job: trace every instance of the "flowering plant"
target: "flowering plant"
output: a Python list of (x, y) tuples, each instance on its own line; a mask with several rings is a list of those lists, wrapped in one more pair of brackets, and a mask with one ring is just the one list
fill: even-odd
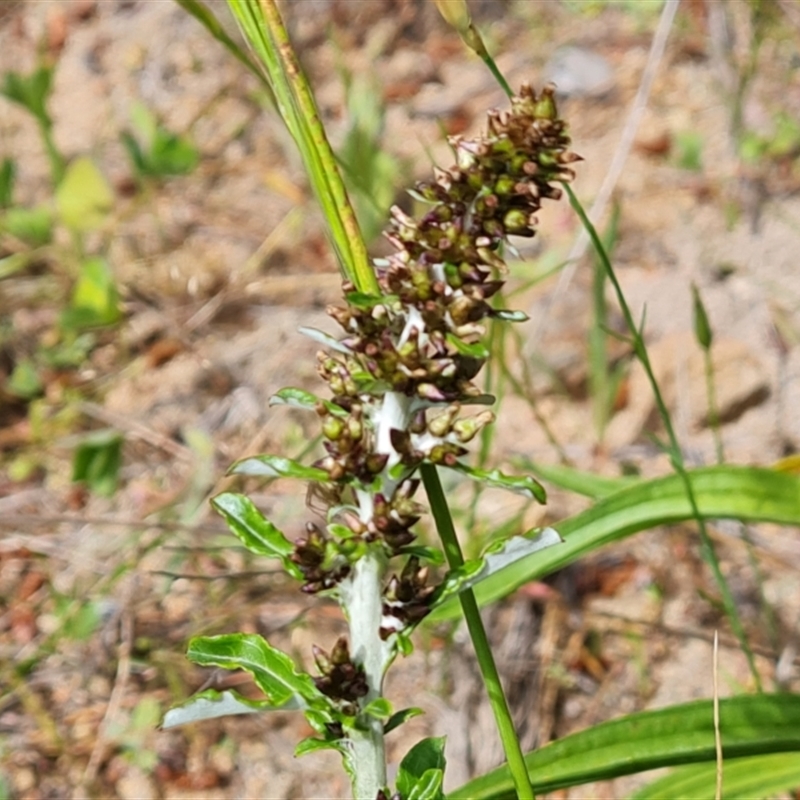
[[(466, 415), (463, 407), (494, 402), (474, 382), (490, 353), (483, 342), (486, 321), (517, 322), (526, 315), (492, 305), (508, 273), (503, 253), (514, 250), (509, 236), (534, 237), (542, 200), (561, 198), (563, 187), (591, 235), (614, 286), (618, 287), (598, 237), (569, 188), (575, 155), (549, 85), (537, 93), (529, 85), (510, 95), (510, 109), (490, 112), (484, 133), (476, 138), (450, 138), (455, 163), (409, 191), (423, 210), (415, 217), (393, 208), (386, 233), (392, 253), (370, 264), (310, 92), (289, 43), (274, 0), (228, 0), (266, 69), (276, 104), (298, 144), (324, 210), (344, 275), (344, 305), (328, 309), (344, 333), (338, 338), (314, 330), (303, 331), (322, 345), (317, 368), (330, 393), (324, 398), (294, 387), (279, 391), (270, 402), (309, 410), (319, 417), (325, 454), (310, 466), (273, 454), (239, 460), (230, 470), (235, 475), (295, 478), (310, 482), (325, 501), (325, 525), (307, 523), (304, 536), (292, 541), (267, 520), (246, 495), (226, 491), (211, 502), (243, 545), (256, 554), (274, 558), (305, 593), (337, 599), (348, 623), (350, 635), (312, 652), (318, 675), (309, 675), (261, 636), (238, 633), (192, 639), (187, 654), (196, 664), (248, 671), (265, 698), (251, 701), (232, 691), (206, 691), (167, 713), (165, 727), (211, 717), (273, 709), (302, 711), (314, 731), (295, 751), (300, 755), (327, 748), (340, 752), (356, 798), (368, 800), (443, 798), (444, 740), (431, 737), (415, 745), (400, 764), (394, 789), (388, 786), (384, 737), (420, 709), (395, 710), (383, 693), (384, 675), (397, 655), (411, 652), (411, 633), (432, 611), (445, 616), (459, 599), (492, 702), (508, 765), (457, 790), (454, 797), (534, 797), (532, 775), (545, 790), (676, 762), (670, 731), (705, 730), (707, 706), (680, 710), (672, 723), (653, 711), (588, 731), (523, 757), (479, 615), (474, 586), (487, 602), (605, 543), (667, 518), (703, 518), (699, 505), (752, 496), (752, 506), (739, 502), (736, 516), (790, 521), (799, 515), (797, 482), (770, 477), (771, 505), (764, 500), (764, 475), (726, 470), (688, 475), (675, 451), (676, 479), (633, 487), (554, 529), (535, 530), (493, 545), (478, 559), (464, 562), (437, 472), (440, 468), (544, 502), (545, 490), (534, 478), (472, 468), (464, 460), (469, 442), (495, 418), (489, 409)], [(728, 720), (764, 713), (763, 726), (749, 730), (745, 752), (762, 753), (764, 736), (784, 750), (799, 747), (800, 702), (795, 696), (775, 702), (727, 703)], [(499, 74), (460, 0), (442, 0), (464, 40)], [(442, 548), (420, 545), (414, 527), (426, 509), (415, 496), (423, 482)], [(199, 0), (178, 0), (230, 49), (235, 46)], [(714, 744), (701, 736), (691, 760), (714, 760)], [(641, 332), (629, 321), (634, 348), (649, 368)], [(778, 732), (770, 713), (775, 707), (793, 720)], [(675, 495), (691, 507), (674, 511)], [(660, 497), (668, 511), (651, 509)], [(636, 739), (650, 743), (634, 753)], [(249, 56), (238, 57), (254, 69)]]

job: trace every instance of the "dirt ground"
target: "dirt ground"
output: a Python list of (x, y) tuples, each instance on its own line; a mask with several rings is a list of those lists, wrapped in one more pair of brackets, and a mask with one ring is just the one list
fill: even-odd
[[(264, 106), (257, 82), (185, 12), (167, 0), (5, 2), (0, 10), (0, 71), (31, 71), (40, 52), (58, 61), (51, 108), (56, 142), (67, 156), (91, 155), (115, 189), (112, 218), (86, 247), (106, 254), (120, 291), (125, 320), (102, 335), (80, 369), (46, 372), (42, 397), (30, 404), (0, 397), (0, 798), (327, 798), (348, 796), (349, 788), (332, 754), (293, 759), (294, 746), (309, 730), (301, 718), (283, 713), (211, 721), (168, 732), (157, 729), (163, 711), (203, 687), (248, 686), (238, 675), (194, 668), (182, 655), (189, 636), (242, 630), (260, 633), (307, 664), (312, 642), (328, 648), (343, 629), (336, 607), (310, 600), (234, 545), (207, 500), (233, 481), (223, 476), (232, 460), (263, 451), (299, 456), (315, 434), (311, 418), (267, 406), (268, 396), (290, 384), (318, 392), (313, 343), (297, 332), (300, 325), (335, 330), (323, 309), (338, 298), (339, 278), (298, 158), (277, 117)], [(700, 287), (714, 331), (714, 373), (726, 461), (766, 466), (800, 447), (800, 165), (800, 129), (784, 121), (800, 119), (800, 13), (791, 0), (776, 3), (737, 122), (730, 87), (756, 45), (747, 4), (686, 0), (677, 11), (640, 125), (611, 195), (620, 212), (613, 259), (634, 314), (646, 314), (646, 337), (690, 467), (715, 461), (700, 351), (692, 334), (691, 282)], [(524, 743), (528, 749), (616, 715), (712, 695), (711, 636), (719, 628), (722, 695), (753, 688), (747, 665), (724, 619), (693, 528), (686, 526), (642, 533), (486, 611)], [(579, 229), (566, 202), (541, 213), (541, 234), (512, 267), (511, 304), (531, 315), (504, 361), (517, 382), (503, 393), (491, 463), (511, 470), (520, 457), (612, 475), (667, 475), (669, 464), (650, 434), (657, 433), (653, 401), (626, 345), (611, 340), (611, 357), (625, 369), (609, 424), (599, 437), (588, 384), (587, 337), (592, 321), (592, 262), (588, 256), (545, 278), (571, 252)], [(444, 135), (475, 132), (503, 98), (483, 64), (467, 52), (426, 0), (290, 0), (285, 12), (335, 147), (345, 145), (356, 106), (385, 110), (381, 139), (399, 203), (406, 183), (450, 162)], [(661, 12), (661, 2), (474, 1), (473, 14), (512, 85), (556, 79), (578, 154), (576, 193), (591, 208), (625, 136)], [(396, 707), (421, 706), (427, 711), (390, 736), (388, 752), (394, 766), (422, 735), (447, 735), (448, 789), (501, 762), (500, 749), (466, 635), (462, 629), (423, 632), (416, 652), (391, 670), (386, 692)], [(752, 527), (720, 523), (711, 529), (767, 687), (800, 691), (800, 528)], [(2, 377), (53, 333), (70, 288), (63, 235), (37, 268), (0, 280)], [(189, 135), (202, 156), (194, 172), (137, 188), (119, 138), (141, 102), (171, 131)], [(30, 206), (49, 200), (48, 164), (33, 121), (20, 109), (0, 97), (0, 155), (17, 161), (17, 203)], [(507, 521), (518, 516), (522, 529), (577, 513), (587, 502), (550, 486), (548, 506), (527, 508), (491, 491), (481, 496), (464, 542), (473, 551)], [(71, 459), (80, 433), (97, 429), (118, 430), (125, 438), (119, 489), (101, 498), (71, 484)], [(275, 525), (294, 535), (314, 516), (295, 483), (247, 486)], [(597, 784), (553, 797), (621, 798), (643, 779)], [(454, 483), (447, 490), (468, 509), (470, 488)], [(609, 327), (622, 323), (609, 293)], [(742, 137), (760, 151), (742, 159)], [(771, 149), (781, 130), (788, 145)]]

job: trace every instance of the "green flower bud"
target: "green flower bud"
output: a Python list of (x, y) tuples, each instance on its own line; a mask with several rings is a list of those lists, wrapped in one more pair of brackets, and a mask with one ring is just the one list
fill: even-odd
[(694, 330), (696, 339), (702, 348), (707, 351), (710, 349), (713, 339), (713, 334), (705, 308), (699, 291), (696, 285), (692, 283), (693, 306), (694, 318)]
[(326, 438), (332, 441), (336, 441), (341, 437), (344, 430), (344, 423), (340, 418), (329, 416), (323, 424), (323, 433)]
[(438, 10), (447, 23), (453, 27), (458, 33), (462, 35), (466, 32), (470, 25), (471, 20), (468, 8), (465, 0), (435, 0), (436, 5)]

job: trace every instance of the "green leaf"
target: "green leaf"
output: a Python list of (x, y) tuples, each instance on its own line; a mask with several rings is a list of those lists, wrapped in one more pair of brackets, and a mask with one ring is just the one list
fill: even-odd
[(352, 354), (352, 349), (333, 336), (322, 331), (304, 326), (297, 329), (299, 332), (321, 345), (333, 351), (349, 355)]
[(234, 463), (229, 470), (228, 474), (242, 475), (275, 478), (297, 478), (313, 481), (329, 481), (329, 475), (327, 471), (316, 467), (306, 466), (289, 458), (267, 455), (261, 455), (244, 459)]
[(159, 126), (150, 154), (150, 171), (155, 176), (187, 175), (194, 170), (199, 162), (200, 155), (198, 150), (188, 137), (172, 133)]
[(539, 531), (537, 536), (515, 536), (493, 543), (481, 558), (467, 561), (462, 566), (450, 571), (437, 589), (431, 604), (431, 609), (435, 609), (450, 597), (472, 587), (518, 561), (551, 546), (563, 544), (563, 540), (553, 528), (546, 528)]
[(297, 672), (294, 662), (288, 655), (273, 647), (260, 635), (236, 633), (209, 637), (196, 637), (190, 641), (187, 656), (191, 661), (202, 666), (216, 666), (226, 669), (241, 669), (251, 674), (271, 706), (278, 708), (286, 707), (291, 701), (289, 708), (299, 707), (303, 708), (311, 702), (328, 702), (307, 674)]
[(444, 774), (443, 769), (429, 769), (424, 772), (412, 787), (407, 800), (444, 800), (444, 795), (442, 788)]
[(113, 204), (113, 193), (105, 178), (92, 160), (87, 157), (79, 157), (70, 163), (63, 178), (55, 193), (57, 206), (62, 222), (75, 232), (85, 232), (100, 228)]
[(615, 477), (601, 476), (556, 463), (550, 464), (532, 461), (525, 458), (515, 460), (515, 465), (520, 469), (536, 474), (539, 478), (561, 488), (574, 492), (587, 497), (598, 499), (612, 494), (636, 483), (639, 479), (631, 477)]
[[(407, 800), (411, 797), (442, 797), (440, 788), (438, 794), (419, 794), (424, 790), (428, 791), (433, 783), (430, 771), (443, 773), (446, 763), (444, 755), (445, 737), (430, 737), (422, 740), (412, 747), (400, 764), (397, 777), (397, 791)], [(419, 787), (414, 795), (415, 787)]]
[(400, 548), (398, 554), (410, 556), (416, 556), (422, 560), (431, 562), (434, 566), (440, 566), (444, 564), (446, 560), (443, 551), (439, 548), (415, 544)]
[(713, 339), (713, 333), (699, 289), (694, 282), (691, 286), (693, 301), (693, 317), (695, 337), (702, 348), (707, 351), (711, 346)]
[(137, 175), (143, 175), (147, 174), (147, 168), (146, 157), (143, 149), (138, 140), (129, 131), (123, 131), (120, 135), (120, 139), (133, 165), (134, 171)]
[[(231, 715), (249, 714), (264, 711), (275, 710), (268, 701), (254, 701), (243, 697), (234, 690), (227, 690), (222, 692), (210, 689), (193, 696), (183, 703), (175, 706), (168, 710), (164, 716), (161, 727), (165, 729), (199, 721)], [(281, 710), (291, 710), (293, 701), (289, 700)], [(294, 708), (300, 708), (300, 704), (295, 701)]]
[[(701, 762), (715, 762), (715, 748), (712, 701), (702, 700), (658, 710), (632, 714), (566, 737), (527, 755), (525, 759), (534, 790), (539, 794), (594, 781), (607, 780), (652, 769)], [(800, 751), (800, 694), (761, 695), (724, 699), (720, 701), (720, 728), (726, 763), (733, 759), (757, 754)], [(451, 800), (511, 800), (517, 796), (506, 766), (471, 781), (448, 795)], [(671, 797), (701, 797), (714, 796), (710, 794), (676, 794)]]
[(6, 72), (3, 83), (0, 87), (0, 93), (12, 101), (24, 107), (41, 122), (49, 126), (51, 122), (46, 109), (46, 104), (50, 93), (52, 82), (53, 68), (41, 66), (28, 76), (13, 72)]
[(335, 416), (342, 417), (348, 416), (348, 412), (340, 406), (328, 400), (322, 399), (311, 393), (301, 389), (291, 387), (287, 387), (279, 391), (269, 399), (269, 406), (286, 405), (297, 409), (316, 411), (317, 405), (322, 404), (327, 411)]
[(504, 474), (497, 469), (485, 470), (470, 467), (460, 462), (449, 468), (457, 471), (472, 479), (489, 487), (505, 489), (524, 496), (530, 499), (534, 499), (543, 504), (546, 502), (546, 492), (539, 482), (530, 476), (509, 476)]
[(16, 173), (16, 164), (10, 157), (5, 157), (0, 164), (0, 208), (9, 208), (13, 202), (13, 192)]
[(517, 310), (495, 309), (491, 312), (491, 317), (508, 322), (526, 322), (530, 317), (524, 312)]
[(483, 343), (479, 342), (472, 344), (465, 343), (461, 338), (449, 332), (446, 336), (446, 340), (449, 346), (459, 354), (480, 360), (487, 359), (490, 353), (488, 349)]
[(299, 757), (323, 750), (334, 750), (346, 756), (346, 746), (342, 741), (333, 739), (321, 739), (314, 737), (308, 737), (300, 742), (295, 749), (294, 756)]
[(10, 234), (32, 247), (38, 247), (49, 243), (52, 239), (53, 217), (51, 210), (46, 206), (29, 209), (16, 207), (9, 209), (2, 217), (2, 228)]
[[(786, 794), (800, 787), (800, 758), (797, 753), (776, 753), (743, 758), (729, 759), (723, 753), (723, 787), (721, 796), (724, 800), (738, 798), (763, 798)], [(710, 763), (677, 768), (669, 775), (652, 783), (630, 796), (630, 800), (671, 800), (675, 798), (714, 797), (716, 786), (716, 764)]]
[(246, 496), (234, 493), (223, 493), (211, 499), (211, 504), (225, 519), (230, 529), (248, 550), (257, 554), (280, 559), (285, 570), (294, 578), (302, 579), (302, 571), (288, 558), (294, 552), (294, 547), (284, 534), (271, 523), (264, 516)]
[(6, 391), (22, 399), (28, 400), (40, 395), (43, 389), (43, 385), (35, 364), (31, 359), (21, 359), (14, 367), (13, 371), (6, 381), (4, 387)]
[(93, 635), (100, 623), (102, 617), (99, 603), (90, 601), (82, 604), (75, 613), (64, 615), (60, 629), (60, 633), (64, 638), (79, 641), (86, 641)]
[(76, 449), (73, 458), (72, 482), (84, 482), (94, 494), (107, 497), (113, 496), (117, 488), (122, 460), (123, 435), (114, 430), (104, 430), (91, 433), (83, 439)]
[(119, 321), (121, 314), (118, 294), (111, 269), (108, 263), (102, 257), (91, 257), (81, 264), (78, 280), (73, 290), (70, 307), (64, 310), (60, 318), (61, 327), (66, 330), (76, 330), (84, 328), (111, 325)]
[(32, 254), (28, 252), (17, 252), (0, 259), (0, 280), (8, 277), (26, 268), (32, 262)]
[(345, 299), (348, 305), (363, 311), (369, 311), (377, 305), (387, 304), (391, 303), (397, 299), (397, 295), (378, 295), (355, 291), (345, 293)]
[(160, 125), (155, 115), (143, 103), (135, 103), (131, 110), (131, 119), (137, 134), (136, 138), (128, 132), (121, 133), (121, 138), (137, 174), (157, 177), (187, 174), (195, 168), (199, 160), (199, 152), (187, 137), (172, 133)]
[[(611, 542), (620, 540), (639, 531), (662, 525), (686, 521), (694, 518), (680, 476), (673, 475), (638, 483), (597, 502), (592, 508), (553, 526), (565, 540), (564, 544), (522, 560), (480, 582), (474, 589), (478, 602), (484, 605), (506, 596), (524, 584), (544, 577)], [(746, 521), (767, 521), (791, 525), (800, 520), (800, 477), (763, 468), (722, 466), (689, 471), (689, 475), (701, 515), (705, 518), (731, 518)], [(460, 607), (451, 599), (427, 617), (425, 623), (460, 617)]]
[(385, 697), (379, 697), (372, 701), (363, 709), (363, 713), (378, 719), (388, 719), (392, 714), (392, 705)]
[(387, 721), (384, 726), (384, 735), (388, 734), (411, 718), (422, 715), (425, 713), (421, 708), (415, 707), (411, 707), (394, 713)]

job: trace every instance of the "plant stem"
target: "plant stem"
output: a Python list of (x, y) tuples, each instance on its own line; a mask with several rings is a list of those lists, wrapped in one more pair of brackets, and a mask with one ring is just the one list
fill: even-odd
[(713, 374), (713, 365), (711, 357), (710, 348), (703, 348), (704, 360), (704, 365), (708, 410), (708, 419), (713, 435), (715, 447), (716, 460), (718, 464), (724, 464), (724, 450), (721, 435), (719, 417), (716, 396), (715, 384)]
[[(383, 677), (387, 666), (386, 647), (379, 637), (382, 609), (382, 579), (384, 564), (379, 553), (373, 549), (354, 564), (352, 574), (341, 584), (342, 600), (348, 619), (350, 631), (350, 653), (355, 662), (363, 666), (369, 690), (363, 701), (365, 705), (381, 696)], [(362, 715), (358, 727), (346, 731), (351, 749), (353, 770), (352, 781), (354, 800), (372, 800), (387, 784), (385, 745), (382, 721), (374, 717)]]
[(755, 686), (759, 692), (763, 691), (761, 680), (757, 670), (753, 653), (749, 645), (732, 593), (723, 574), (712, 542), (697, 504), (697, 500), (687, 472), (680, 447), (670, 416), (653, 371), (643, 336), (634, 319), (600, 236), (568, 183), (564, 182), (563, 186), (568, 195), (571, 204), (591, 239), (597, 254), (613, 287), (630, 334), (635, 353), (644, 368), (670, 443), (669, 453), (672, 466), (681, 478), (687, 498), (698, 526), (704, 559), (709, 566), (722, 596), (722, 601), (733, 631), (746, 657)]
[[(474, 594), (471, 588), (461, 592), (459, 597), (480, 668), (494, 714), (510, 771), (520, 800), (535, 800), (535, 795), (530, 782), (521, 747), (513, 722)], [(463, 565), (464, 561), (442, 486), (435, 465), (422, 464), (421, 473), (432, 512), (449, 566), (453, 569)]]

